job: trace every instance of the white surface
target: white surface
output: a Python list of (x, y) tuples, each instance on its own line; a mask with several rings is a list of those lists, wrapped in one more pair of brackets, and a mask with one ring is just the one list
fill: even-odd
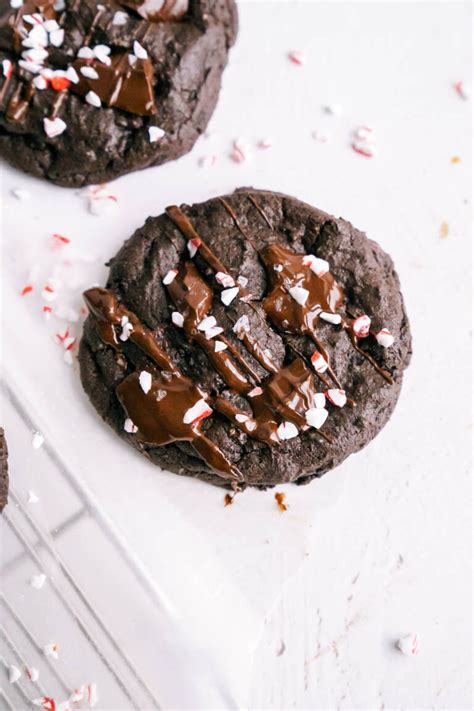
[[(212, 603), (200, 623), (203, 636), (210, 630), (230, 687), (244, 700), (259, 619), (266, 614), (265, 631), (256, 654), (248, 703), (251, 708), (391, 708), (470, 709), (470, 495), (469, 328), (470, 104), (454, 93), (452, 83), (460, 78), (470, 87), (470, 6), (466, 3), (240, 3), (240, 36), (227, 71), (211, 137), (200, 141), (192, 153), (174, 164), (125, 177), (111, 187), (120, 202), (100, 218), (87, 214), (83, 197), (3, 168), (3, 340), (5, 366), (16, 386), (31, 402), (48, 443), (67, 461), (117, 525), (162, 592), (170, 594), (177, 610), (189, 610), (191, 592), (199, 590), (203, 606), (209, 598), (225, 612), (227, 589), (245, 606), (244, 639), (238, 639), (239, 603), (227, 610), (232, 629), (213, 624)], [(42, 321), (40, 296), (18, 297), (33, 263), (40, 264), (39, 288), (69, 249), (77, 277), (79, 253), (96, 261), (82, 263), (77, 284), (60, 298), (78, 305), (81, 288), (103, 280), (106, 271), (100, 266), (146, 217), (175, 202), (194, 202), (249, 184), (284, 191), (352, 221), (392, 254), (399, 272), (414, 335), (414, 356), (395, 415), (376, 441), (323, 480), (305, 488), (286, 488), (289, 512), (279, 515), (272, 493), (247, 492), (225, 510), (221, 491), (156, 471), (101, 426), (81, 392), (76, 371), (64, 364), (53, 336), (64, 324)], [(350, 150), (351, 131), (366, 122), (376, 127), (380, 156), (370, 161)], [(35, 475), (34, 458), (42, 453), (23, 451), (15, 456), (25, 489), (32, 485), (47, 501), (49, 492)], [(416, 659), (405, 657), (393, 647), (399, 636), (418, 631), (423, 649)], [(238, 166), (228, 159), (233, 138), (246, 138), (254, 159)], [(61, 253), (49, 251), (48, 236), (55, 231), (71, 236), (72, 246)], [(285, 56), (291, 49), (304, 50), (305, 66), (293, 66)], [(9, 194), (17, 185), (30, 190), (31, 198), (21, 203)], [(282, 585), (305, 561), (303, 567), (285, 589), (279, 603), (268, 611)], [(207, 170), (199, 167), (200, 158), (217, 153), (218, 165)], [(325, 145), (310, 138), (315, 129), (332, 133)], [(341, 104), (340, 118), (321, 111), (325, 104)], [(271, 135), (274, 147), (262, 152), (254, 144)], [(439, 238), (440, 223), (449, 223), (449, 236)]]

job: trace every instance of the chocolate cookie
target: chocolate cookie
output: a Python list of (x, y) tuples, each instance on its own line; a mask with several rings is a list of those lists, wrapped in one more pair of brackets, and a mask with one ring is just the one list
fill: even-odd
[(2, 512), (8, 501), (9, 480), (8, 473), (8, 452), (7, 445), (3, 428), (0, 427), (0, 512)]
[(39, 0), (0, 0), (0, 154), (16, 167), (64, 186), (77, 186), (108, 181), (123, 174), (176, 159), (190, 150), (210, 119), (216, 104), (229, 49), (236, 37), (237, 17), (234, 0)]
[(106, 289), (92, 288), (84, 294), (90, 314), (86, 321), (79, 354), (82, 383), (98, 413), (124, 439), (155, 463), (172, 471), (220, 485), (269, 487), (282, 482), (305, 483), (329, 470), (369, 442), (387, 422), (399, 396), (404, 370), (411, 356), (411, 337), (398, 280), (391, 258), (376, 244), (348, 223), (282, 194), (247, 189), (194, 206), (169, 207), (163, 215), (150, 219), (127, 241), (112, 262)]

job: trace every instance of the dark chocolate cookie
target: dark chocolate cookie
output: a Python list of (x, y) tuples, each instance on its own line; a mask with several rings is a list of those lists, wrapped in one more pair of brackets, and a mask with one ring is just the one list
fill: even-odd
[(411, 337), (398, 280), (391, 258), (376, 244), (348, 223), (282, 194), (247, 189), (194, 206), (170, 207), (160, 217), (150, 218), (125, 244), (113, 260), (106, 289), (94, 288), (84, 294), (90, 314), (86, 321), (79, 356), (83, 386), (100, 415), (126, 440), (154, 463), (175, 472), (220, 485), (268, 487), (283, 482), (305, 483), (323, 474), (369, 442), (387, 422), (398, 399), (404, 370), (411, 356)]
[(64, 186), (79, 186), (107, 181), (126, 173), (173, 160), (189, 151), (208, 123), (216, 104), (229, 49), (235, 39), (237, 27), (235, 0), (59, 0), (0, 0), (0, 154), (16, 167)]
[(9, 480), (8, 473), (8, 449), (3, 428), (0, 427), (0, 513), (4, 509), (8, 501)]

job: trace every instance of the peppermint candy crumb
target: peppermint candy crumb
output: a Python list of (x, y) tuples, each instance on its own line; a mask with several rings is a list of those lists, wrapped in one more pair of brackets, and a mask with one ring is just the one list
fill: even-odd
[(139, 380), (140, 386), (144, 393), (146, 394), (150, 391), (152, 384), (152, 377), (150, 373), (146, 371), (142, 371), (139, 376)]
[(209, 406), (207, 402), (202, 398), (195, 405), (188, 409), (184, 415), (183, 420), (183, 424), (196, 424), (203, 419), (211, 415), (213, 411)]
[(113, 17), (112, 24), (116, 26), (122, 26), (126, 24), (128, 20), (128, 16), (126, 12), (120, 11), (116, 11)]
[(214, 316), (208, 316), (198, 323), (197, 326), (198, 330), (203, 331), (205, 331), (215, 326), (216, 326), (217, 322)]
[(321, 374), (325, 372), (328, 367), (328, 363), (322, 354), (315, 350), (311, 357), (311, 362), (316, 372)]
[(266, 150), (273, 146), (273, 142), (271, 138), (267, 137), (260, 140), (257, 145), (259, 149)]
[(49, 138), (53, 138), (59, 136), (67, 129), (67, 125), (61, 118), (57, 117), (52, 119), (46, 118), (43, 119), (44, 130), (46, 134)]
[(277, 430), (277, 434), (281, 442), (282, 441), (292, 439), (298, 436), (298, 429), (292, 422), (286, 421), (280, 424)]
[(27, 503), (30, 504), (34, 504), (38, 503), (39, 499), (39, 498), (33, 490), (29, 490), (28, 495)]
[(182, 314), (178, 312), (174, 311), (176, 312), (172, 312), (171, 317), (172, 323), (176, 326), (180, 328), (184, 327), (184, 318)]
[(321, 408), (312, 408), (305, 412), (305, 417), (306, 421), (309, 426), (319, 430), (325, 422), (329, 414), (328, 410)]
[(375, 335), (378, 344), (385, 348), (388, 348), (393, 345), (395, 339), (388, 329), (384, 328)]
[(32, 587), (37, 590), (41, 590), (43, 587), (45, 583), (47, 578), (45, 574), (40, 574), (33, 576), (30, 583), (31, 587)]
[(404, 636), (398, 640), (397, 645), (398, 649), (404, 654), (408, 656), (417, 656), (420, 650), (419, 643), (419, 639), (417, 633), (411, 633)]
[(21, 677), (22, 675), (20, 670), (14, 665), (9, 665), (8, 672), (9, 683), (12, 684), (16, 683)]
[(161, 128), (157, 126), (149, 126), (148, 129), (149, 139), (150, 143), (155, 143), (161, 140), (165, 135), (165, 131)]
[(200, 238), (193, 238), (187, 242), (187, 247), (191, 258), (193, 258), (197, 252), (201, 244), (201, 242)]
[(324, 393), (327, 398), (334, 406), (343, 408), (347, 401), (347, 397), (345, 391), (341, 389), (329, 389)]
[(235, 287), (235, 282), (231, 275), (220, 271), (216, 273), (215, 278), (218, 284), (219, 284), (225, 288)]
[(223, 290), (221, 293), (221, 300), (223, 304), (227, 306), (231, 304), (232, 302), (237, 296), (239, 292), (239, 287), (234, 287)]
[(138, 431), (138, 428), (133, 422), (130, 418), (126, 418), (124, 424), (124, 429), (127, 433), (134, 434)]
[(463, 82), (459, 80), (454, 83), (454, 89), (460, 98), (466, 101), (470, 98), (469, 94), (465, 88)]
[(359, 338), (365, 338), (369, 335), (370, 331), (371, 321), (370, 317), (364, 314), (358, 317), (352, 321), (352, 329), (354, 334)]
[(121, 320), (121, 326), (122, 330), (119, 337), (122, 342), (126, 342), (130, 337), (130, 336), (133, 331), (133, 326), (128, 317), (124, 315)]
[(223, 333), (224, 329), (222, 327), (216, 326), (212, 326), (212, 327), (205, 330), (205, 339), (210, 340)]
[(293, 50), (289, 51), (287, 56), (290, 62), (298, 66), (303, 66), (304, 62), (304, 55), (302, 51), (300, 50)]
[(247, 393), (248, 397), (252, 397), (252, 398), (263, 394), (263, 391), (261, 387), (258, 386), (254, 388), (249, 392)]
[(303, 265), (309, 267), (317, 276), (321, 277), (329, 272), (329, 263), (325, 260), (317, 257), (314, 255), (310, 254), (303, 257)]
[(309, 296), (309, 291), (302, 287), (297, 286), (289, 288), (290, 295), (299, 305), (304, 306)]
[(338, 314), (327, 312), (321, 312), (319, 315), (320, 318), (325, 321), (334, 325), (339, 325), (342, 321), (342, 317)]
[(178, 269), (171, 269), (173, 270), (169, 270), (161, 282), (165, 285), (169, 285), (173, 282), (176, 277), (178, 273)]
[(56, 703), (53, 698), (44, 696), (39, 698), (32, 700), (32, 704), (36, 706), (41, 707), (43, 711), (56, 711)]
[(59, 657), (59, 648), (57, 644), (51, 642), (43, 647), (43, 652), (46, 657), (50, 657), (57, 660)]
[(38, 669), (37, 669), (33, 667), (30, 667), (25, 670), (29, 679), (33, 682), (34, 682), (38, 681), (40, 675)]
[(37, 450), (43, 446), (44, 442), (44, 438), (43, 436), (40, 432), (36, 431), (33, 433), (32, 440), (32, 445), (35, 450)]
[(250, 332), (250, 323), (247, 315), (243, 314), (235, 323), (233, 327), (233, 331), (238, 336), (242, 334), (242, 332)]
[(214, 349), (216, 353), (222, 352), (228, 348), (227, 344), (222, 341), (218, 340), (216, 340), (214, 345)]

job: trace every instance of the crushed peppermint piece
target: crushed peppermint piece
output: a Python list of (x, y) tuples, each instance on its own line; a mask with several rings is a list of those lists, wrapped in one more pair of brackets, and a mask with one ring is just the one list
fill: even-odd
[(58, 295), (54, 288), (54, 287), (49, 284), (46, 284), (41, 293), (42, 298), (46, 301), (51, 302), (57, 299)]
[(329, 264), (326, 260), (319, 258), (311, 254), (307, 254), (303, 259), (303, 265), (309, 267), (317, 276), (321, 277), (325, 274), (329, 272)]
[(10, 6), (14, 9), (16, 9), (20, 8), (23, 4), (23, 0), (10, 0)]
[(308, 425), (316, 429), (320, 429), (325, 422), (329, 414), (328, 410), (321, 408), (312, 408), (305, 412), (306, 421)]
[(110, 47), (103, 45), (96, 45), (93, 50), (93, 55), (100, 61), (110, 67), (111, 63), (110, 55), (111, 51)]
[(275, 264), (273, 267), (274, 271), (278, 272), (278, 273), (282, 272), (284, 267), (283, 266), (282, 264)]
[(261, 387), (258, 386), (254, 388), (249, 392), (247, 393), (248, 397), (255, 397), (263, 394), (263, 391)]
[(199, 166), (203, 168), (208, 169), (213, 167), (217, 164), (218, 160), (218, 156), (214, 154), (210, 154), (212, 155), (208, 155), (200, 157), (199, 162)]
[(102, 104), (100, 97), (94, 92), (90, 91), (86, 94), (85, 98), (86, 102), (92, 106), (97, 107), (95, 108), (100, 108)]
[(71, 82), (67, 77), (63, 76), (53, 76), (51, 80), (51, 86), (54, 91), (59, 92), (67, 90), (70, 86)]
[(247, 286), (248, 282), (248, 278), (244, 276), (240, 275), (237, 278), (237, 282), (243, 287), (245, 288)]
[(43, 119), (44, 128), (45, 132), (49, 138), (53, 138), (59, 136), (67, 129), (67, 125), (61, 118), (57, 117), (52, 119), (46, 118)]
[(171, 269), (173, 270), (169, 270), (165, 276), (162, 281), (164, 285), (168, 285), (172, 283), (176, 277), (178, 273), (178, 269)]
[(33, 490), (29, 490), (28, 495), (27, 503), (29, 504), (33, 504), (38, 503), (39, 499), (39, 498)]
[(221, 352), (227, 349), (228, 348), (227, 344), (222, 341), (218, 340), (216, 340), (214, 345), (214, 349), (216, 353)]
[(150, 373), (146, 371), (142, 371), (139, 376), (139, 381), (141, 388), (146, 395), (150, 390), (152, 385), (152, 377)]
[(197, 424), (201, 420), (211, 415), (213, 411), (209, 406), (207, 402), (202, 398), (193, 406), (187, 410), (183, 418), (183, 424)]
[(47, 579), (45, 574), (39, 574), (32, 577), (30, 584), (34, 589), (38, 590), (42, 589)]
[(130, 418), (126, 418), (124, 424), (124, 430), (129, 433), (134, 434), (138, 431), (138, 428), (133, 422)]
[(83, 47), (79, 49), (77, 54), (78, 58), (87, 59), (93, 59), (95, 55), (94, 56), (94, 51), (89, 47)]
[(38, 681), (39, 677), (39, 670), (33, 667), (30, 667), (25, 670), (29, 679), (33, 682), (34, 682)]
[(338, 325), (342, 322), (342, 317), (338, 314), (327, 312), (321, 312), (319, 315), (320, 318), (325, 321), (334, 325)]
[(374, 129), (368, 126), (361, 126), (354, 131), (354, 139), (351, 146), (354, 151), (362, 156), (371, 158), (377, 156), (377, 150), (375, 144), (375, 134)]
[(354, 334), (359, 338), (365, 338), (370, 335), (371, 318), (364, 314), (360, 316), (352, 321), (352, 329)]
[(398, 649), (404, 654), (408, 656), (417, 656), (420, 650), (419, 643), (419, 639), (417, 633), (411, 633), (404, 636), (398, 640), (397, 645)]
[(63, 28), (55, 29), (49, 33), (49, 43), (55, 47), (61, 47), (64, 41), (65, 32)]
[(298, 50), (292, 50), (287, 54), (289, 61), (298, 66), (302, 66), (304, 63), (304, 55), (302, 51)]
[(327, 361), (321, 353), (315, 350), (311, 357), (311, 362), (316, 372), (321, 374), (325, 372), (329, 366)]
[(97, 71), (91, 66), (90, 66), (85, 65), (80, 68), (80, 73), (87, 78), (92, 79), (90, 80), (95, 80), (99, 79), (99, 75)]
[(313, 400), (314, 404), (314, 408), (321, 409), (325, 408), (326, 404), (326, 398), (325, 394), (321, 392), (322, 393), (316, 393)]
[(33, 291), (33, 286), (31, 285), (27, 285), (26, 286), (25, 285), (20, 293), (22, 297)]
[(260, 140), (257, 145), (259, 149), (266, 150), (273, 146), (273, 142), (271, 138), (267, 137)]
[(217, 326), (213, 326), (213, 327), (206, 329), (204, 334), (206, 339), (209, 340), (223, 333), (224, 329), (221, 327)]
[(198, 330), (202, 331), (206, 331), (206, 330), (215, 326), (216, 326), (217, 322), (214, 316), (208, 316), (198, 323), (197, 326)]
[(165, 135), (165, 131), (161, 128), (157, 126), (149, 126), (148, 129), (149, 139), (150, 143), (154, 143), (162, 139)]
[(315, 129), (312, 133), (312, 138), (316, 141), (320, 143), (327, 143), (330, 139), (331, 135), (329, 133), (321, 131), (322, 130)]
[(385, 348), (390, 348), (393, 344), (395, 339), (388, 329), (384, 328), (377, 333), (375, 337), (379, 345)]
[(90, 708), (95, 707), (99, 700), (98, 693), (98, 688), (96, 683), (92, 683), (86, 686), (86, 701)]
[(144, 47), (136, 40), (135, 40), (133, 44), (133, 49), (134, 55), (138, 58), (143, 60), (148, 58), (148, 54)]
[(43, 446), (44, 442), (44, 438), (43, 436), (40, 432), (36, 431), (33, 433), (32, 440), (32, 445), (35, 450), (37, 450)]
[(245, 162), (249, 158), (249, 154), (247, 145), (243, 139), (239, 138), (234, 141), (230, 157), (235, 163), (239, 164)]
[(304, 306), (309, 296), (309, 291), (302, 287), (296, 286), (290, 288), (289, 291), (290, 296), (296, 301), (299, 305)]
[(120, 336), (120, 340), (125, 343), (130, 337), (131, 332), (132, 333), (133, 329), (133, 325), (127, 316), (123, 316), (121, 320), (121, 326), (122, 330)]
[(330, 402), (335, 406), (343, 408), (347, 401), (347, 397), (345, 391), (341, 389), (328, 389), (325, 393), (325, 395)]
[(187, 247), (191, 258), (193, 258), (201, 245), (201, 239), (199, 238), (193, 238), (187, 242)]
[(454, 83), (454, 88), (459, 97), (465, 101), (469, 99), (470, 97), (469, 93), (466, 90), (462, 81), (458, 81)]
[(243, 314), (235, 323), (233, 327), (233, 332), (239, 335), (243, 332), (250, 332), (250, 323), (247, 315)]
[(15, 665), (11, 664), (12, 665), (9, 665), (8, 671), (9, 683), (12, 684), (16, 683), (21, 677), (22, 676), (21, 672)]
[(184, 325), (184, 318), (182, 314), (178, 312), (174, 311), (176, 312), (172, 312), (171, 317), (172, 323), (176, 326), (182, 328)]
[(241, 413), (237, 413), (235, 416), (236, 421), (240, 423), (245, 423), (248, 419), (249, 421), (249, 416)]
[(288, 421), (283, 421), (279, 426), (277, 430), (277, 435), (281, 441), (292, 439), (298, 436), (298, 428), (292, 423)]
[(126, 24), (128, 20), (128, 16), (126, 12), (120, 11), (116, 11), (113, 17), (112, 24), (116, 26), (122, 26)]
[(282, 513), (288, 510), (288, 505), (284, 503), (284, 502), (286, 498), (286, 494), (282, 492), (276, 492), (274, 496), (275, 499), (277, 503), (278, 508)]
[(108, 185), (105, 183), (98, 185), (90, 186), (87, 193), (89, 211), (93, 214), (98, 216), (103, 213), (103, 208), (119, 202), (116, 196), (109, 192)]
[(231, 287), (233, 288), (224, 289), (221, 293), (221, 300), (224, 305), (228, 306), (237, 296), (239, 292), (239, 287)]
[(225, 288), (235, 287), (235, 282), (231, 275), (220, 271), (216, 273), (215, 278), (218, 284), (219, 284)]
[(58, 233), (54, 233), (51, 237), (51, 242), (54, 249), (59, 248), (64, 246), (70, 244), (71, 240), (67, 237)]
[(4, 77), (7, 78), (11, 77), (11, 76), (13, 72), (13, 63), (8, 59), (3, 59), (2, 62), (2, 72)]
[(52, 657), (52, 658), (57, 660), (59, 657), (59, 648), (57, 644), (55, 643), (49, 643), (43, 647), (43, 651), (45, 656), (48, 657)]
[(37, 699), (32, 700), (32, 704), (36, 706), (40, 706), (43, 711), (56, 711), (56, 704), (53, 698), (44, 696)]

